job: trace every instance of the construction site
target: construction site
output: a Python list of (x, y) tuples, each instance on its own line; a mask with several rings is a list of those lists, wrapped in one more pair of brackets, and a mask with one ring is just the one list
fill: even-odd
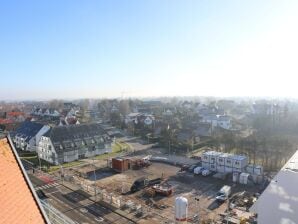
[[(113, 206), (125, 215), (133, 220), (137, 223), (174, 223), (177, 219), (177, 206), (176, 199), (180, 197), (187, 199), (187, 212), (184, 214), (186, 223), (254, 223), (254, 214), (247, 212), (259, 195), (260, 185), (253, 185), (241, 184), (233, 182), (233, 175), (229, 175), (224, 178), (216, 178), (210, 175), (206, 176), (194, 174), (193, 169), (201, 162), (197, 161), (191, 166), (187, 166), (177, 163), (170, 163), (167, 161), (157, 160), (148, 156), (131, 156), (129, 157), (119, 157), (111, 158), (105, 161), (96, 161), (92, 163), (81, 166), (68, 169), (63, 171), (64, 180), (81, 186), (81, 189)], [(225, 185), (229, 185), (231, 189), (228, 200), (216, 200), (219, 190)]]

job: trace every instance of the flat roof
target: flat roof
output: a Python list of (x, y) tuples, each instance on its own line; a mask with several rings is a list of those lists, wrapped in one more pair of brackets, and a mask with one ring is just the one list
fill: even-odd
[(223, 154), (221, 152), (213, 151), (206, 151), (208, 152), (204, 152), (203, 155), (208, 155), (212, 156), (217, 155), (215, 156), (220, 155)]
[(298, 168), (298, 152), (297, 150), (291, 158), (277, 174), (273, 179), (254, 205), (250, 209), (250, 211), (258, 214), (258, 223), (261, 224), (273, 223), (278, 224), (298, 224), (298, 217), (297, 213), (298, 209)]
[(247, 159), (247, 156), (241, 155), (232, 155), (232, 159), (239, 160)]

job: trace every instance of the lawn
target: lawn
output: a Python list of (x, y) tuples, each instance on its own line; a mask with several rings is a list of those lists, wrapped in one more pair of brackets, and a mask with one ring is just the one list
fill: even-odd
[(116, 142), (112, 144), (112, 152), (110, 153), (108, 153), (96, 156), (94, 158), (99, 160), (103, 160), (107, 159), (111, 157), (114, 157), (121, 152), (123, 152), (127, 151), (131, 149), (131, 146), (129, 144), (122, 142)]
[[(84, 163), (85, 162), (79, 161), (72, 161), (74, 162), (70, 162), (62, 164), (63, 169), (64, 168), (68, 168), (80, 165)], [(60, 169), (60, 165), (55, 165), (57, 166), (50, 166), (50, 168), (48, 170), (49, 173), (54, 172)]]

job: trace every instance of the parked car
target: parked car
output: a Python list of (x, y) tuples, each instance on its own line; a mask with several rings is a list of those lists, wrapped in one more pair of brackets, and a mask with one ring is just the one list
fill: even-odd
[(202, 176), (209, 176), (211, 173), (211, 171), (207, 169), (205, 169), (201, 172)]
[(201, 174), (204, 169), (203, 167), (196, 167), (194, 170), (194, 174), (198, 174), (197, 175)]
[(190, 167), (189, 165), (182, 165), (180, 171), (180, 172), (184, 171), (188, 171)]

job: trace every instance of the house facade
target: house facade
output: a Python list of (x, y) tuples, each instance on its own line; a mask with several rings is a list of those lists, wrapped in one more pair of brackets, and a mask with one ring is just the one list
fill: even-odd
[(231, 119), (229, 116), (225, 115), (205, 115), (207, 116), (202, 116), (202, 120), (200, 121), (211, 124), (212, 128), (219, 127), (224, 128), (222, 129), (230, 130), (232, 128)]
[(109, 136), (99, 124), (79, 124), (81, 125), (58, 126), (52, 128), (45, 133), (41, 138), (38, 144), (38, 149), (37, 151), (40, 158), (48, 162), (56, 165), (68, 162), (105, 153), (111, 152), (111, 140)]
[(42, 135), (47, 132), (50, 128), (49, 126), (29, 121), (26, 121), (22, 123), (22, 124), (16, 131), (11, 133), (12, 139), (14, 143), (16, 148), (25, 151), (36, 151), (37, 147), (37, 145)]

